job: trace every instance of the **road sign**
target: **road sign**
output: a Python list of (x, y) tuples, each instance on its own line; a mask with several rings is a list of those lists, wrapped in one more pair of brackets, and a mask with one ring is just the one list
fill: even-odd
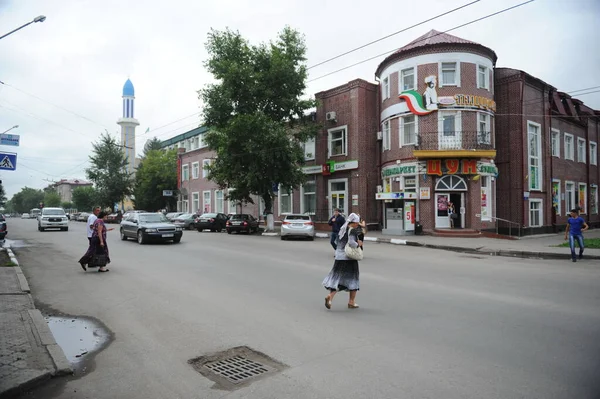
[(0, 145), (17, 146), (19, 146), (20, 137), (19, 135), (5, 134), (0, 134)]
[(173, 196), (173, 191), (171, 190), (163, 190), (163, 196), (167, 197), (168, 196)]
[(16, 170), (17, 158), (17, 154), (15, 153), (8, 153), (0, 152), (0, 170)]

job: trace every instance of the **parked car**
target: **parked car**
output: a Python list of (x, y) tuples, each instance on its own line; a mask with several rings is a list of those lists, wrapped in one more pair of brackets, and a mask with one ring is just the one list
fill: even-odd
[(201, 232), (206, 229), (208, 229), (213, 232), (221, 232), (226, 226), (227, 216), (222, 213), (205, 213), (200, 216), (196, 218), (195, 223), (197, 230)]
[(251, 234), (258, 231), (259, 221), (251, 215), (247, 214), (233, 214), (226, 223), (226, 230), (229, 235), (233, 232), (245, 232)]
[(91, 214), (86, 212), (82, 212), (78, 214), (77, 221), (86, 222), (88, 218), (90, 215)]
[(177, 226), (184, 228), (182, 229), (187, 229), (192, 230), (196, 229), (196, 224), (195, 222), (198, 217), (198, 215), (187, 213), (185, 213), (171, 220), (171, 222)]
[(135, 238), (139, 244), (144, 244), (150, 241), (172, 241), (175, 243), (180, 243), (183, 233), (182, 228), (170, 223), (166, 217), (161, 213), (148, 213), (132, 212), (121, 222), (120, 233), (121, 240), (125, 241), (129, 238)]
[(107, 223), (115, 223), (119, 224), (122, 220), (122, 214), (119, 212), (115, 212), (117, 213), (113, 213), (107, 216)]
[(63, 231), (68, 231), (69, 220), (63, 208), (43, 207), (38, 218), (38, 231), (44, 231), (49, 228), (57, 228)]
[(3, 221), (0, 221), (0, 240), (4, 240), (7, 234), (7, 224), (5, 220), (1, 220)]
[(176, 218), (186, 213), (184, 212), (170, 212), (165, 215), (168, 220), (172, 221)]
[(289, 237), (304, 237), (314, 241), (315, 234), (314, 223), (309, 215), (299, 214), (290, 214), (285, 216), (282, 222), (280, 235), (282, 241)]
[(28, 213), (24, 213), (21, 215), (21, 219), (29, 219), (30, 217)]

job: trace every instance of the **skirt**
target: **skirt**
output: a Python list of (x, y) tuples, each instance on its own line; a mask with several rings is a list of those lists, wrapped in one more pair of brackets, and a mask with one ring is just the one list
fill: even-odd
[(325, 278), (322, 284), (327, 290), (334, 291), (352, 291), (359, 290), (359, 266), (357, 260), (335, 260), (333, 267), (329, 274)]

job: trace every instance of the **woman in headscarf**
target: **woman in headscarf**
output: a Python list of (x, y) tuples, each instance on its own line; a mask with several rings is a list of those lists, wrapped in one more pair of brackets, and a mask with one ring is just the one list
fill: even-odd
[[(109, 251), (107, 244), (107, 229), (105, 224), (108, 214), (103, 211), (98, 214), (98, 217), (94, 223), (92, 229), (93, 231), (90, 245), (87, 251), (79, 261), (82, 268), (86, 270), (85, 264), (91, 264), (95, 254), (106, 254), (107, 264), (110, 263)], [(100, 266), (97, 272), (108, 272), (109, 270), (104, 266)]]
[(348, 308), (355, 309), (359, 307), (355, 302), (356, 295), (359, 288), (359, 270), (358, 261), (351, 259), (346, 256), (345, 249), (346, 245), (355, 248), (362, 246), (362, 241), (358, 239), (356, 229), (359, 225), (360, 219), (356, 213), (351, 213), (340, 230), (338, 238), (337, 248), (335, 252), (335, 261), (332, 269), (322, 282), (323, 286), (330, 291), (329, 295), (325, 298), (325, 305), (327, 309), (331, 308), (332, 301), (335, 295), (339, 291), (349, 291), (349, 295)]

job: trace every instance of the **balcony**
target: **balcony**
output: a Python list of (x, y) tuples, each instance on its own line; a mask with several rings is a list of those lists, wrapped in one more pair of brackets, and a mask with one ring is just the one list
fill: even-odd
[(490, 131), (446, 131), (445, 132), (422, 134), (417, 137), (417, 144), (413, 153), (416, 158), (446, 158), (450, 157), (477, 158), (483, 157), (494, 158), (496, 155)]

